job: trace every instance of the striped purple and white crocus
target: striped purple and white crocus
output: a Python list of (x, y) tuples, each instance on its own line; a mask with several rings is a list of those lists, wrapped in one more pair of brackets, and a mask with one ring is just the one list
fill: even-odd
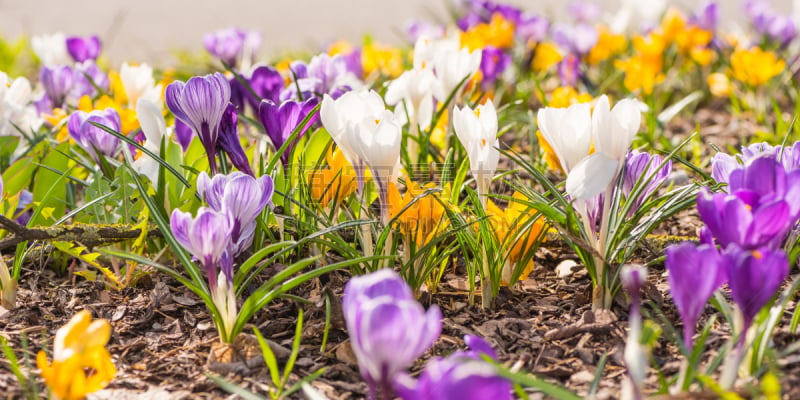
[(212, 174), (216, 174), (216, 163), (215, 159), (220, 125), (223, 115), (230, 101), (231, 93), (230, 85), (223, 75), (218, 73), (190, 78), (187, 82), (179, 81), (173, 82), (167, 87), (165, 95), (167, 107), (173, 112), (178, 119), (190, 126), (195, 133), (200, 139), (206, 151)]

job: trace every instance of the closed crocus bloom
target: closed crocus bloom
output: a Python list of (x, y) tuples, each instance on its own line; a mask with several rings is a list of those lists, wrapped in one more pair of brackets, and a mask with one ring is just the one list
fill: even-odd
[[(735, 246), (727, 248), (728, 268), (728, 282), (731, 292), (731, 296), (739, 308), (744, 318), (744, 332), (748, 329), (751, 323), (760, 310), (766, 305), (780, 287), (784, 279), (788, 276), (789, 264), (786, 254), (780, 250), (773, 250), (766, 248), (761, 248), (754, 250), (745, 250)], [(739, 340), (744, 340), (745, 335), (743, 334)]]
[(45, 90), (47, 96), (54, 108), (62, 108), (68, 94), (72, 88), (74, 81), (74, 71), (68, 66), (57, 66), (51, 67), (45, 66), (41, 68), (40, 76), (40, 80)]
[(688, 242), (667, 247), (665, 265), (668, 272), (668, 281), (671, 294), (683, 322), (683, 341), (687, 349), (691, 350), (693, 345), (692, 338), (697, 324), (705, 306), (712, 294), (726, 281), (728, 268), (725, 257), (720, 254), (714, 245), (706, 244), (698, 245)]
[(388, 223), (388, 193), (389, 185), (393, 183), (397, 168), (400, 162), (400, 151), (402, 135), (401, 125), (392, 112), (385, 110), (375, 119), (366, 119), (352, 125), (350, 129), (354, 129), (353, 143), (356, 152), (370, 170), (372, 178), (377, 185), (381, 204), (381, 216), (384, 223)]
[(236, 108), (232, 103), (229, 103), (226, 108), (221, 120), (220, 125), (217, 146), (227, 154), (233, 166), (245, 173), (254, 176), (250, 163), (241, 144), (238, 128), (238, 116)]
[(391, 398), (392, 384), (396, 376), (407, 368), (430, 347), (439, 335), (441, 330), (441, 312), (435, 304), (426, 313), (423, 307), (413, 297), (411, 290), (397, 273), (389, 269), (383, 269), (370, 274), (352, 278), (346, 285), (342, 301), (342, 308), (351, 342), (351, 346), (357, 359), (362, 376), (370, 388), (370, 399), (375, 399), (379, 392), (385, 400)]
[(120, 149), (120, 140), (115, 136), (92, 124), (92, 122), (102, 125), (116, 131), (120, 131), (120, 120), (119, 115), (115, 109), (111, 108), (103, 110), (94, 110), (88, 113), (81, 111), (76, 111), (71, 114), (67, 125), (70, 136), (96, 160), (99, 160), (97, 152), (108, 157), (113, 157), (117, 155)]
[(250, 87), (251, 91), (235, 77), (230, 80), (231, 90), (231, 101), (238, 106), (240, 110), (244, 110), (245, 104), (249, 105), (257, 114), (262, 99), (272, 101), (273, 103), (280, 104), (280, 94), (284, 86), (284, 78), (277, 70), (269, 66), (262, 65), (254, 68), (245, 78)]
[[(276, 151), (280, 149), (302, 122), (315, 108), (320, 101), (316, 98), (312, 98), (303, 102), (299, 102), (292, 100), (285, 101), (279, 105), (269, 100), (263, 100), (259, 106), (258, 111), (258, 116), (260, 121), (264, 127), (266, 132)], [(319, 118), (319, 112), (315, 112), (311, 116), (308, 121), (299, 132), (297, 139), (301, 138), (310, 127), (316, 123)], [(291, 143), (281, 155), (282, 162), (286, 165), (295, 143)]]
[[(141, 129), (146, 138), (144, 147), (155, 154), (160, 155), (162, 140), (168, 136), (166, 125), (160, 107), (148, 100), (144, 99), (140, 99), (137, 103), (136, 114), (140, 123)], [(147, 176), (154, 185), (157, 185), (158, 181), (159, 163), (148, 155), (142, 154), (133, 164), (134, 169), (138, 172)]]
[[(416, 68), (403, 72), (399, 77), (390, 83), (385, 95), (386, 103), (390, 105), (394, 105), (404, 101), (407, 108), (410, 108), (418, 114), (424, 102), (433, 102), (433, 95), (437, 98), (442, 98), (446, 97), (440, 84), (433, 72), (431, 68)], [(417, 121), (430, 121), (430, 115), (421, 115), (417, 117)], [(428, 109), (432, 113), (432, 107)]]
[[(108, 320), (100, 319), (92, 321), (91, 312), (84, 310), (74, 315), (69, 322), (58, 330), (55, 337), (52, 363), (48, 361), (44, 351), (40, 351), (37, 356), (37, 366), (41, 371), (41, 375), (53, 395), (62, 400), (78, 400), (83, 399), (89, 394), (105, 387), (113, 378), (117, 372), (109, 353), (105, 348), (110, 338), (111, 328)], [(87, 369), (93, 372), (87, 376)]]
[(480, 337), (468, 335), (464, 338), (471, 351), (454, 353), (445, 359), (437, 358), (428, 362), (418, 380), (414, 381), (410, 376), (404, 374), (399, 377), (395, 385), (398, 393), (403, 400), (444, 400), (457, 399), (461, 400), (506, 399), (512, 399), (512, 385), (508, 380), (498, 375), (496, 368), (482, 359), (483, 354), (496, 360), (496, 354), (489, 344)]
[(183, 150), (185, 152), (188, 148), (194, 136), (192, 128), (178, 119), (176, 119), (174, 127), (176, 139)]
[(99, 55), (101, 47), (101, 43), (99, 39), (96, 35), (85, 37), (68, 37), (66, 40), (66, 44), (67, 50), (71, 57), (77, 62), (81, 63), (88, 60), (96, 60)]
[(578, 103), (565, 108), (554, 108), (548, 107), (540, 109), (537, 114), (538, 127), (547, 143), (555, 153), (560, 162), (561, 168), (567, 174), (588, 154), (591, 146), (591, 138), (592, 126), (590, 105), (585, 103)]
[(362, 122), (379, 120), (386, 109), (382, 98), (376, 91), (350, 91), (335, 100), (329, 95), (324, 95), (320, 111), (320, 117), (323, 125), (330, 134), (337, 145), (355, 170), (359, 192), (363, 191), (365, 162), (355, 147), (356, 133), (356, 126)]
[(191, 213), (174, 210), (170, 219), (170, 227), (178, 243), (197, 259), (205, 269), (210, 289), (215, 290), (217, 283), (217, 276), (220, 265), (226, 253), (231, 245), (231, 239), (233, 228), (232, 218), (227, 214), (204, 207), (200, 207), (194, 219)]
[(153, 75), (153, 68), (146, 64), (132, 65), (127, 63), (123, 63), (120, 69), (119, 76), (127, 98), (130, 107), (134, 107), (137, 103), (139, 98), (145, 98), (160, 106), (162, 105), (162, 84), (156, 84)]
[(739, 191), (733, 194), (719, 193), (713, 195), (704, 187), (698, 194), (697, 207), (701, 218), (711, 232), (718, 243), (724, 247), (734, 244), (746, 249), (754, 249), (764, 246), (779, 247), (791, 226), (790, 207), (784, 200), (771, 198), (762, 199), (756, 193), (749, 191)]
[(246, 33), (240, 29), (232, 27), (204, 35), (203, 42), (206, 49), (211, 55), (219, 59), (229, 66), (235, 67), (238, 59), (243, 50), (244, 44), (246, 37)]
[(252, 244), (257, 218), (266, 205), (270, 203), (274, 190), (274, 181), (268, 174), (258, 178), (239, 172), (234, 172), (227, 175), (219, 174), (211, 178), (204, 172), (201, 172), (197, 179), (197, 190), (200, 195), (207, 203), (212, 210), (226, 214), (231, 217), (232, 228), (230, 234), (230, 240), (233, 245), (233, 256), (238, 255)]
[(223, 75), (218, 73), (201, 77), (193, 77), (186, 82), (178, 81), (174, 82), (167, 87), (165, 96), (167, 105), (177, 118), (189, 125), (200, 139), (205, 148), (212, 173), (216, 173), (216, 166), (215, 157), (220, 123), (230, 100), (230, 85)]
[(497, 149), (499, 142), (497, 138), (498, 128), (498, 123), (496, 111), (492, 101), (488, 100), (486, 104), (476, 107), (475, 111), (466, 106), (460, 109), (456, 108), (454, 112), (453, 123), (458, 138), (466, 150), (470, 160), (470, 169), (477, 182), (478, 192), (484, 204), (486, 200), (484, 196), (488, 195), (490, 183), (499, 162), (499, 153)]

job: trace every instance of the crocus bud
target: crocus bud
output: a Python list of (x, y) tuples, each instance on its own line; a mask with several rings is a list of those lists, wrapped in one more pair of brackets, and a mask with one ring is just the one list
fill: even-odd
[(218, 140), (218, 145), (228, 156), (234, 167), (247, 174), (254, 176), (253, 172), (248, 159), (242, 147), (238, 131), (238, 118), (236, 106), (231, 103), (229, 103), (221, 119)]
[(242, 52), (246, 36), (245, 32), (237, 28), (227, 28), (211, 33), (205, 35), (203, 40), (205, 48), (210, 54), (219, 59), (231, 67), (235, 67), (238, 59)]

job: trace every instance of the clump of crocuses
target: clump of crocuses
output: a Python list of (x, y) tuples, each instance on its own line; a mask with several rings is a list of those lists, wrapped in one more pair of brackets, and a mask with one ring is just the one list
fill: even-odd
[(436, 305), (430, 307), (427, 311), (415, 300), (411, 289), (395, 271), (388, 269), (383, 269), (370, 274), (352, 278), (345, 287), (343, 298), (343, 311), (353, 351), (357, 358), (361, 374), (369, 388), (369, 399), (392, 399), (394, 380), (432, 345), (441, 332), (441, 312)]
[(737, 306), (740, 324), (736, 329), (738, 339), (729, 356), (722, 374), (721, 384), (724, 389), (732, 386), (744, 353), (747, 334), (757, 314), (773, 297), (788, 274), (789, 264), (787, 255), (780, 249), (789, 231), (797, 222), (798, 208), (797, 197), (800, 190), (800, 179), (795, 172), (788, 173), (782, 164), (776, 160), (774, 154), (763, 152), (748, 159), (744, 165), (736, 166), (726, 171), (729, 193), (712, 193), (705, 187), (698, 194), (698, 211), (706, 226), (701, 231), (701, 244), (684, 243), (670, 247), (666, 252), (666, 267), (669, 272), (670, 291), (684, 323), (683, 336), (687, 354), (691, 352), (695, 327), (710, 296), (724, 283), (728, 283), (733, 300)]
[(233, 277), (234, 258), (252, 245), (257, 217), (270, 201), (274, 190), (273, 179), (266, 175), (257, 179), (241, 172), (234, 172), (228, 175), (219, 174), (210, 179), (204, 171), (197, 179), (198, 192), (208, 205), (199, 209), (193, 218), (192, 213), (174, 210), (171, 216), (170, 226), (176, 240), (204, 267), (212, 299), (220, 314), (223, 326), (217, 327), (223, 341), (232, 341), (231, 332), (238, 314)]

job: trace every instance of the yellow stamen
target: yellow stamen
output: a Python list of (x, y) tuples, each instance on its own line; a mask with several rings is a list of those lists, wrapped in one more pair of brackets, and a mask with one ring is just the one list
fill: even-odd
[(762, 259), (763, 256), (761, 252), (757, 250), (754, 250), (752, 253), (753, 257), (757, 259), (758, 260)]

